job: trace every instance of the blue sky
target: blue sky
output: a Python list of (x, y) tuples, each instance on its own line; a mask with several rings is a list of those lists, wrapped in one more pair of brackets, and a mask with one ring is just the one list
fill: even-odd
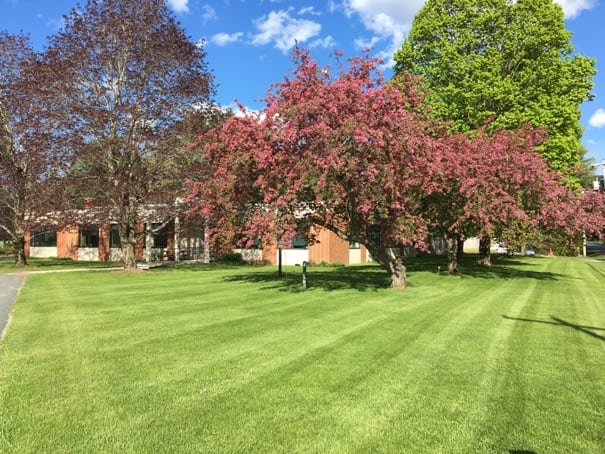
[[(168, 0), (168, 4), (193, 41), (205, 39), (209, 65), (213, 72), (219, 89), (215, 100), (225, 105), (233, 105), (236, 99), (254, 110), (262, 107), (261, 100), (272, 83), (282, 80), (291, 66), (289, 55), (295, 41), (302, 47), (310, 48), (314, 57), (322, 63), (334, 62), (328, 57), (333, 49), (343, 50), (346, 56), (358, 55), (362, 49), (372, 46), (374, 54), (386, 59), (385, 76), (390, 77), (389, 63), (394, 52), (401, 44), (412, 23), (415, 14), (423, 4), (423, 0)], [(583, 105), (582, 123), (585, 129), (584, 144), (598, 163), (605, 161), (605, 44), (605, 0), (556, 0), (562, 5), (566, 15), (566, 26), (573, 34), (572, 40), (577, 52), (597, 59), (598, 73), (594, 80), (594, 100)], [(62, 23), (62, 16), (77, 4), (77, 0), (0, 0), (0, 29), (15, 33), (21, 30), (30, 34), (35, 46), (42, 49), (47, 36), (54, 33)]]

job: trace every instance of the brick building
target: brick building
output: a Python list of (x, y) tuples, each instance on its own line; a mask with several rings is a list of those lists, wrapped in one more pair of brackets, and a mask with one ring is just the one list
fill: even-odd
[[(117, 226), (110, 223), (71, 226), (58, 229), (27, 233), (25, 251), (26, 257), (53, 257), (70, 258), (74, 260), (107, 262), (122, 260), (122, 255)], [(365, 246), (348, 243), (329, 230), (322, 229), (317, 232), (317, 241), (309, 245), (304, 239), (296, 239), (290, 248), (282, 249), (282, 264), (287, 265), (301, 264), (305, 261), (312, 263), (336, 263), (349, 264), (364, 263), (371, 260)], [(204, 257), (204, 244), (202, 232), (181, 232), (175, 228), (175, 222), (171, 221), (154, 234), (148, 234), (148, 238), (139, 240), (135, 249), (137, 260), (151, 261), (200, 259)], [(278, 261), (278, 249), (274, 244), (264, 248), (236, 249), (249, 262), (268, 262), (276, 265)], [(142, 223), (141, 232), (146, 227)], [(158, 226), (152, 225), (154, 229)]]
[[(352, 264), (365, 263), (371, 260), (367, 249), (362, 245), (347, 242), (338, 237), (336, 234), (326, 229), (318, 229), (316, 232), (316, 242), (309, 245), (305, 239), (295, 239), (290, 248), (284, 248), (281, 252), (283, 265), (299, 265), (306, 261), (306, 262), (318, 264), (323, 262), (328, 263), (339, 263), (347, 265)], [(268, 262), (274, 265), (278, 263), (278, 256), (279, 252), (276, 245), (271, 245), (261, 249), (235, 249), (235, 251), (241, 253), (245, 260), (253, 262)]]
[[(70, 226), (57, 229), (26, 233), (25, 253), (27, 257), (51, 257), (70, 258), (74, 260), (107, 262), (112, 261), (121, 261), (122, 255), (117, 225), (109, 223)], [(158, 231), (154, 233), (147, 233), (147, 238), (141, 238), (134, 249), (137, 260), (153, 261), (186, 259), (199, 254), (202, 249), (203, 241), (199, 235), (180, 237), (175, 230), (175, 222), (171, 221), (159, 229), (157, 224), (152, 224), (151, 228)], [(146, 225), (140, 224), (140, 228), (143, 232)]]

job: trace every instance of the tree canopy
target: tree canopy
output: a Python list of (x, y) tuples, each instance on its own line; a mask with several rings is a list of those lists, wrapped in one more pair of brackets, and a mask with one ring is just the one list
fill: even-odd
[(206, 161), (215, 176), (208, 181), (193, 182), (191, 198), (199, 201), (198, 212), (214, 217), (216, 232), (233, 232), (239, 226), (248, 239), (262, 238), (264, 244), (299, 234), (312, 238), (311, 225), (329, 229), (345, 240), (364, 244), (375, 259), (391, 274), (394, 287), (405, 287), (405, 268), (399, 256), (390, 249), (410, 245), (422, 247), (427, 236), (427, 225), (418, 209), (421, 195), (431, 191), (431, 162), (439, 144), (428, 132), (428, 122), (413, 107), (420, 102), (421, 96), (406, 95), (393, 84), (384, 85), (374, 59), (353, 57), (348, 68), (333, 76), (330, 68), (320, 68), (305, 50), (296, 49), (292, 55), (297, 66), (284, 81), (274, 85), (266, 100), (267, 105), (260, 116), (251, 114), (232, 118), (200, 139)]
[(25, 252), (26, 234), (55, 222), (49, 218), (49, 213), (61, 200), (61, 177), (65, 169), (63, 165), (68, 159), (68, 152), (60, 147), (54, 139), (58, 134), (52, 119), (53, 104), (45, 97), (41, 88), (44, 84), (43, 78), (37, 71), (39, 56), (33, 49), (27, 35), (11, 35), (0, 31), (0, 228), (3, 237), (8, 238), (13, 243), (16, 265), (26, 264)]
[(549, 0), (428, 0), (416, 16), (411, 29), (402, 46), (395, 54), (395, 73), (409, 72), (423, 77), (428, 89), (427, 103), (433, 107), (434, 116), (442, 120), (451, 121), (459, 131), (465, 132), (478, 129), (489, 122), (488, 131), (517, 128), (527, 123), (546, 130), (548, 137), (541, 147), (541, 154), (554, 169), (563, 173), (572, 172), (581, 164), (582, 148), (580, 141), (582, 133), (580, 104), (591, 98), (592, 78), (595, 73), (594, 60), (575, 53), (570, 40), (571, 35), (565, 28), (561, 6)]
[(488, 134), (483, 128), (471, 134), (451, 134), (441, 138), (445, 142), (435, 175), (438, 182), (436, 190), (423, 201), (423, 213), (432, 220), (433, 233), (445, 237), (448, 241), (450, 272), (457, 272), (457, 240), (470, 237), (489, 238), (496, 237), (512, 248), (541, 243), (545, 241), (551, 245), (562, 240), (566, 247), (577, 248), (583, 234), (589, 234), (601, 231), (605, 218), (596, 216), (599, 207), (604, 208), (603, 195), (595, 194), (589, 198), (583, 193), (578, 194), (565, 184), (563, 177), (548, 166), (537, 151), (545, 136), (544, 131), (526, 126), (511, 131), (501, 130)]
[[(344, 240), (364, 244), (374, 258), (391, 276), (393, 288), (406, 287), (406, 270), (402, 259), (404, 246), (424, 249), (430, 233), (460, 236), (500, 233), (512, 239), (522, 231), (533, 232), (541, 226), (553, 226), (563, 217), (569, 217), (577, 197), (542, 160), (536, 150), (544, 135), (530, 126), (486, 135), (482, 130), (471, 136), (448, 130), (428, 116), (421, 84), (416, 77), (401, 72), (396, 82), (384, 84), (375, 59), (364, 57), (351, 58), (349, 67), (332, 76), (330, 67), (321, 68), (305, 50), (296, 49), (293, 54), (295, 68), (283, 81), (274, 85), (266, 99), (266, 106), (260, 114), (244, 113), (201, 135), (198, 144), (209, 178), (191, 182), (190, 200), (195, 203), (195, 212), (208, 217), (213, 227), (212, 235), (230, 246), (238, 233), (246, 240), (262, 239), (264, 245), (300, 234), (313, 241), (313, 226), (328, 229)], [(585, 226), (585, 218), (579, 217), (568, 228), (575, 233)]]
[(214, 91), (212, 76), (208, 69), (202, 43), (192, 43), (168, 9), (164, 0), (126, 0), (115, 2), (88, 0), (83, 7), (74, 9), (64, 19), (64, 25), (56, 35), (52, 36), (43, 57), (43, 70), (53, 76), (46, 79), (54, 82), (45, 87), (58, 105), (57, 121), (61, 129), (69, 132), (65, 137), (67, 146), (75, 151), (71, 175), (78, 196), (89, 196), (98, 200), (101, 206), (108, 208), (118, 226), (126, 268), (135, 268), (134, 247), (140, 232), (137, 225), (144, 216), (143, 204), (154, 204), (157, 217), (157, 209), (163, 206), (173, 210), (178, 187), (182, 186), (183, 175), (177, 175), (175, 137), (179, 129), (174, 127), (194, 110), (207, 104)]

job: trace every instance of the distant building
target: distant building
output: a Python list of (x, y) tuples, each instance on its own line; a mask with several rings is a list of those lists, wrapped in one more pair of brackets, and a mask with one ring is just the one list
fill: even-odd
[[(106, 262), (122, 260), (122, 253), (117, 225), (109, 222), (97, 224), (86, 224), (26, 233), (26, 240), (25, 253), (27, 257), (53, 257), (68, 258), (81, 261), (97, 261)], [(154, 261), (195, 259), (199, 258), (203, 252), (203, 240), (201, 235), (191, 235), (181, 236), (182, 232), (175, 231), (175, 221), (171, 221), (159, 228), (159, 224), (154, 224), (149, 227), (157, 232), (152, 234), (145, 224), (140, 225), (141, 232), (148, 231), (147, 238), (140, 238), (135, 248), (135, 255), (138, 260), (145, 260)]]

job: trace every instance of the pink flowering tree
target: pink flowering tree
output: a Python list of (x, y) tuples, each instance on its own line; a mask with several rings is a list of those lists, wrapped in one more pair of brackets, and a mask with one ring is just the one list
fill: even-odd
[(504, 241), (510, 246), (520, 246), (543, 240), (562, 238), (568, 243), (577, 245), (583, 234), (599, 231), (604, 224), (602, 196), (596, 194), (578, 194), (565, 184), (561, 175), (550, 168), (537, 151), (544, 138), (544, 134), (540, 129), (522, 127), (512, 131), (499, 130), (488, 136), (482, 129), (466, 135), (456, 134), (443, 139), (448, 145), (441, 148), (442, 152), (437, 173), (438, 187), (425, 201), (424, 214), (434, 219), (437, 232), (448, 239), (448, 271), (458, 272), (456, 248), (457, 239), (476, 235), (481, 239), (480, 264), (490, 266), (489, 238), (496, 237)]
[[(543, 232), (573, 236), (591, 226), (602, 226), (602, 205), (593, 197), (590, 217), (578, 198), (542, 160), (536, 149), (544, 137), (539, 130), (524, 128), (487, 134), (481, 130), (468, 134), (448, 134), (428, 118), (421, 88), (417, 80), (403, 74), (385, 85), (375, 60), (363, 57), (350, 59), (348, 67), (333, 75), (330, 68), (322, 68), (303, 50), (296, 49), (293, 54), (295, 68), (283, 81), (274, 85), (267, 96), (265, 109), (257, 114), (244, 112), (199, 137), (192, 147), (199, 151), (210, 178), (190, 182), (189, 198), (195, 206), (193, 211), (206, 217), (212, 226), (211, 235), (226, 247), (231, 247), (237, 233), (242, 241), (262, 240), (264, 244), (279, 242), (284, 246), (294, 235), (305, 235), (313, 242), (313, 226), (329, 229), (344, 240), (364, 244), (373, 257), (390, 275), (394, 288), (405, 288), (407, 283), (403, 247), (427, 248), (425, 242), (431, 233), (445, 236), (451, 245), (468, 236), (498, 237), (521, 243)], [(450, 255), (450, 271), (457, 271), (456, 253)], [(481, 259), (489, 265), (489, 240), (486, 253)]]
[(339, 67), (338, 74), (331, 74), (332, 69), (320, 67), (305, 50), (296, 49), (293, 53), (295, 67), (283, 82), (273, 85), (266, 99), (266, 108), (258, 115), (248, 114), (232, 118), (220, 127), (199, 138), (199, 146), (215, 177), (207, 181), (191, 182), (190, 199), (198, 201), (195, 212), (214, 217), (214, 236), (230, 236), (238, 228), (249, 239), (262, 238), (265, 244), (280, 238), (283, 242), (297, 234), (304, 234), (312, 241), (311, 225), (329, 229), (344, 240), (364, 244), (375, 260), (390, 274), (393, 288), (405, 288), (407, 283), (402, 251), (404, 246), (425, 247), (429, 223), (420, 210), (423, 197), (434, 190), (433, 168), (440, 144), (429, 132), (429, 122), (421, 112), (422, 96), (417, 92), (415, 79), (401, 77), (398, 84), (384, 84), (375, 59), (360, 57), (350, 59), (348, 68)]

